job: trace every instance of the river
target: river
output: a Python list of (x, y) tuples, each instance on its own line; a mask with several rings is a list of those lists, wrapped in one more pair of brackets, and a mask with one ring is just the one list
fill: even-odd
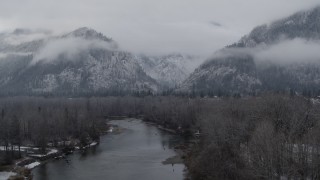
[(74, 154), (67, 156), (67, 160), (54, 160), (37, 167), (32, 171), (35, 180), (103, 180), (103, 179), (118, 180), (180, 180), (184, 179), (184, 170), (185, 166), (183, 164), (165, 165), (161, 162), (177, 154), (172, 148), (182, 141), (180, 137), (164, 132), (153, 126), (147, 124), (140, 120), (132, 119), (118, 120), (110, 121), (110, 124), (116, 125), (125, 129), (120, 133), (111, 133), (101, 137), (99, 145), (88, 149), (85, 153), (75, 152)]

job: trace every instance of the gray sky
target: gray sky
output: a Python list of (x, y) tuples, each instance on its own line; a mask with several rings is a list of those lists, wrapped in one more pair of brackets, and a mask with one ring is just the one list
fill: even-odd
[(48, 29), (58, 33), (70, 31), (79, 27), (85, 26), (93, 28), (112, 38), (119, 43), (120, 47), (129, 51), (156, 54), (162, 53), (179, 52), (201, 55), (209, 55), (220, 48), (236, 41), (257, 25), (263, 24), (289, 15), (295, 12), (313, 7), (320, 4), (320, 0), (155, 0), (40, 0), (0, 0), (0, 31), (6, 31), (14, 29), (18, 27), (35, 29), (39, 28)]

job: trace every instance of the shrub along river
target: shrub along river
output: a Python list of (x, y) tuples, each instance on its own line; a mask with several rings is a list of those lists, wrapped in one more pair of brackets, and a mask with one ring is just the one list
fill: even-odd
[(32, 171), (35, 180), (62, 180), (66, 179), (71, 180), (105, 179), (118, 180), (131, 180), (135, 179), (144, 180), (180, 180), (184, 179), (184, 170), (185, 166), (182, 164), (174, 164), (164, 165), (162, 162), (171, 157), (176, 155), (174, 147), (183, 141), (180, 137), (160, 130), (156, 126), (149, 125), (140, 120), (132, 119), (116, 120), (108, 122), (120, 128), (121, 132), (113, 132), (101, 137), (99, 145), (91, 148), (83, 152), (76, 152), (65, 159), (51, 161), (36, 168)]

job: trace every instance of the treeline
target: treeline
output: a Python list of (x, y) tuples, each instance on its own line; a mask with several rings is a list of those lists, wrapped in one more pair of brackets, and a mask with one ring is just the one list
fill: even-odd
[(240, 99), (231, 99), (214, 102), (204, 105), (203, 113), (200, 113), (199, 122), (201, 124), (202, 136), (201, 141), (193, 150), (187, 164), (191, 175), (195, 179), (242, 179), (246, 180), (251, 179), (320, 179), (320, 106), (305, 98), (273, 95), (256, 98)]
[[(1, 164), (10, 164), (14, 158), (21, 158), (20, 147), (23, 146), (32, 146), (39, 147), (41, 153), (45, 153), (49, 143), (56, 147), (59, 142), (70, 141), (76, 139), (80, 141), (81, 145), (85, 146), (89, 140), (98, 140), (100, 135), (101, 128), (105, 127), (102, 106), (98, 101), (80, 98), (78, 99), (56, 98), (52, 99), (29, 97), (16, 97), (12, 98), (0, 98), (0, 144), (3, 150), (0, 159)], [(18, 146), (18, 154), (16, 152)]]
[[(56, 147), (59, 145), (75, 140), (80, 141), (80, 145), (85, 146), (92, 140), (98, 140), (101, 132), (106, 131), (106, 118), (118, 116), (142, 117), (146, 120), (155, 122), (174, 129), (181, 125), (185, 128), (189, 128), (191, 124), (195, 122), (195, 111), (191, 108), (193, 104), (187, 98), (169, 97), (158, 97), (148, 96), (143, 98), (128, 96), (122, 97), (86, 98), (54, 98), (32, 97), (10, 97), (0, 98), (0, 148), (4, 151), (0, 151), (0, 164), (9, 164), (15, 159), (21, 157), (20, 146), (30, 146), (39, 147), (41, 153), (46, 153), (49, 144)], [(183, 114), (185, 110), (189, 114)]]
[(140, 113), (144, 115), (144, 120), (156, 122), (166, 127), (178, 130), (182, 128), (185, 135), (191, 135), (200, 129), (201, 135), (200, 140), (191, 150), (186, 161), (192, 179), (233, 179), (245, 180), (252, 179), (320, 179), (320, 100), (311, 99), (291, 94), (270, 94), (257, 97), (237, 98), (239, 97), (219, 98), (196, 98), (174, 97), (150, 97), (137, 99), (142, 109)]
[(0, 98), (0, 143), (10, 151), (10, 146), (31, 144), (44, 150), (49, 143), (65, 141), (74, 138), (85, 141), (89, 138), (96, 140), (105, 125), (105, 118), (119, 116), (140, 117), (147, 121), (151, 121), (171, 129), (179, 130), (183, 135), (192, 137), (195, 131), (200, 131), (200, 138), (192, 147), (186, 159), (186, 163), (190, 176), (194, 179), (247, 179), (320, 179), (320, 105), (310, 99), (298, 96), (288, 95), (262, 95), (264, 96), (241, 98), (236, 97), (220, 98), (196, 98), (169, 96), (156, 96), (134, 97), (130, 96), (118, 97), (90, 98), (50, 98), (28, 97)]

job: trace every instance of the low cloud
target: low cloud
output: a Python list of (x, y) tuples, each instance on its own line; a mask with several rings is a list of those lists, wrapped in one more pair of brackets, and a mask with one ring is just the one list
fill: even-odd
[(6, 55), (8, 54), (3, 53), (0, 53), (0, 59), (2, 59), (8, 56)]
[(307, 62), (311, 62), (320, 61), (320, 41), (312, 41), (304, 39), (297, 38), (297, 39), (290, 40), (286, 40), (279, 43), (266, 48), (261, 48), (254, 51), (254, 56), (257, 61), (269, 61), (277, 63), (284, 63)]
[(222, 27), (222, 24), (218, 22), (214, 21), (211, 21), (210, 24), (216, 27)]
[[(17, 27), (34, 28), (42, 28), (49, 29), (57, 33), (68, 32), (79, 27), (86, 26), (91, 27), (116, 40), (125, 49), (131, 52), (157, 54), (165, 54), (173, 52), (179, 52), (207, 56), (227, 45), (233, 43), (258, 25), (270, 22), (274, 20), (288, 16), (298, 11), (308, 9), (320, 4), (319, 0), (247, 0), (243, 1), (235, 0), (163, 0), (159, 1), (141, 0), (67, 0), (1, 0), (0, 13), (0, 31), (12, 29)], [(211, 20), (215, 21), (210, 24)]]
[(10, 33), (3, 33), (1, 37), (2, 42), (3, 42), (10, 45), (18, 45), (25, 42), (29, 42), (31, 41), (43, 39), (48, 37), (51, 35), (52, 35), (50, 31), (44, 30), (38, 30), (20, 29), (16, 29), (14, 32)]
[(65, 38), (50, 40), (36, 53), (31, 63), (31, 65), (32, 65), (40, 61), (49, 62), (58, 59), (60, 55), (64, 55), (68, 60), (72, 60), (76, 59), (76, 56), (80, 54), (80, 52), (89, 50), (93, 48), (109, 49), (113, 49), (114, 47), (112, 44), (107, 42), (95, 40), (87, 40), (80, 38), (71, 37), (69, 38)]
[(304, 63), (316, 62), (320, 62), (320, 40), (310, 40), (297, 38), (292, 40), (287, 39), (280, 42), (276, 44), (270, 45), (265, 45), (265, 44), (252, 48), (225, 48), (217, 52), (212, 56), (208, 60), (208, 62), (215, 59), (217, 60), (226, 58), (227, 57), (242, 57), (249, 56), (253, 57), (256, 63), (271, 62), (277, 64), (285, 65), (295, 63), (306, 62)]
[(0, 52), (0, 60), (6, 59), (7, 57), (14, 56), (27, 56), (32, 55), (32, 52), (4, 52), (6, 53)]

